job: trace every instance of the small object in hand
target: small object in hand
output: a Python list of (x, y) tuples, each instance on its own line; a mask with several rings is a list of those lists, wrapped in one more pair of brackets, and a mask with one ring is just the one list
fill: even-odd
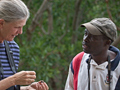
[(44, 83), (44, 81), (42, 80), (39, 82)]

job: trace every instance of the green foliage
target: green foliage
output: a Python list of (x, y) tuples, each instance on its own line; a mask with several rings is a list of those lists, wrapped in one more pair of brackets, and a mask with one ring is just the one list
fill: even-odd
[[(72, 28), (74, 13), (75, 15), (75, 6), (76, 0), (51, 0), (52, 5), (53, 23), (53, 32), (49, 35), (44, 35), (41, 31), (39, 27), (37, 27), (35, 31), (32, 34), (32, 39), (31, 41), (27, 41), (27, 34), (26, 30), (29, 26), (31, 23), (32, 19), (39, 8), (43, 1), (44, 0), (31, 0), (29, 7), (31, 14), (31, 16), (28, 21), (26, 27), (25, 25), (23, 35), (20, 36), (23, 45), (22, 46), (18, 38), (15, 39), (18, 44), (19, 44), (20, 48), (20, 53), (21, 55), (19, 71), (22, 70), (32, 70), (36, 71), (36, 75), (37, 75), (36, 81), (43, 80), (49, 85), (50, 89), (51, 90), (57, 90), (52, 86), (55, 86), (51, 83), (55, 82), (55, 84), (58, 89), (59, 90), (63, 90), (65, 85), (66, 77), (67, 79), (68, 69), (69, 65), (73, 57), (78, 53), (82, 51), (82, 45), (81, 45), (84, 32), (84, 29), (78, 28), (78, 31), (73, 31), (73, 26)], [(105, 1), (106, 0), (82, 0), (80, 7), (80, 11), (81, 11), (78, 16), (82, 18), (82, 22), (81, 20), (80, 24), (86, 22), (87, 22), (94, 18), (99, 17), (109, 17), (107, 11), (107, 7)], [(113, 18), (114, 22), (119, 26), (120, 15), (119, 4), (120, 6), (120, 1), (118, 0), (114, 1), (110, 0), (109, 4), (109, 8), (111, 11)], [(43, 16), (43, 25), (47, 32), (47, 15), (46, 11)], [(74, 32), (78, 36), (78, 40), (73, 45), (71, 42), (72, 36)], [(64, 33), (66, 35), (61, 39), (63, 40), (59, 40), (60, 38)], [(25, 3), (28, 4), (28, 0), (24, 0)]]
[[(55, 37), (51, 35), (52, 36), (46, 36), (39, 38), (39, 42), (38, 39), (33, 42), (29, 43), (29, 45), (25, 44), (24, 46), (25, 47), (20, 49), (21, 53), (21, 61), (19, 70), (32, 70), (36, 71), (37, 75), (37, 77), (36, 81), (38, 81), (42, 79), (43, 80), (47, 82), (49, 82), (50, 78), (53, 78), (59, 76), (60, 73), (61, 75), (61, 72), (66, 71), (68, 70), (68, 66), (70, 62), (73, 59), (69, 57), (71, 56), (73, 57), (76, 53), (77, 55), (76, 50), (81, 51), (79, 50), (78, 49), (80, 43), (79, 41), (76, 45), (76, 49), (75, 47), (74, 49), (75, 45), (71, 44), (69, 44), (70, 42), (70, 40), (66, 38), (65, 43), (63, 43), (61, 44)], [(64, 82), (65, 84), (65, 81)]]

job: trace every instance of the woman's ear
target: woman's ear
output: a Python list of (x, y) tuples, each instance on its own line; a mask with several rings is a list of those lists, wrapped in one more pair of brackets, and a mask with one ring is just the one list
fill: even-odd
[(2, 28), (4, 21), (4, 19), (0, 19), (0, 28)]

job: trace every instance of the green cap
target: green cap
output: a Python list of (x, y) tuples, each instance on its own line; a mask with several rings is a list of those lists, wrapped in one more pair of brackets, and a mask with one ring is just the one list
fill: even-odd
[(93, 35), (104, 35), (108, 37), (109, 38), (114, 41), (116, 39), (117, 35), (117, 29), (115, 24), (108, 18), (96, 18), (87, 23), (82, 24), (81, 27), (86, 27), (87, 30)]

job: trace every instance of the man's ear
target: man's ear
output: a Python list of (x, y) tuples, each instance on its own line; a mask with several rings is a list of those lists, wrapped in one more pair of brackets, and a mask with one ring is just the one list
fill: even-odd
[(108, 39), (106, 42), (107, 45), (111, 45), (112, 41), (113, 40)]

